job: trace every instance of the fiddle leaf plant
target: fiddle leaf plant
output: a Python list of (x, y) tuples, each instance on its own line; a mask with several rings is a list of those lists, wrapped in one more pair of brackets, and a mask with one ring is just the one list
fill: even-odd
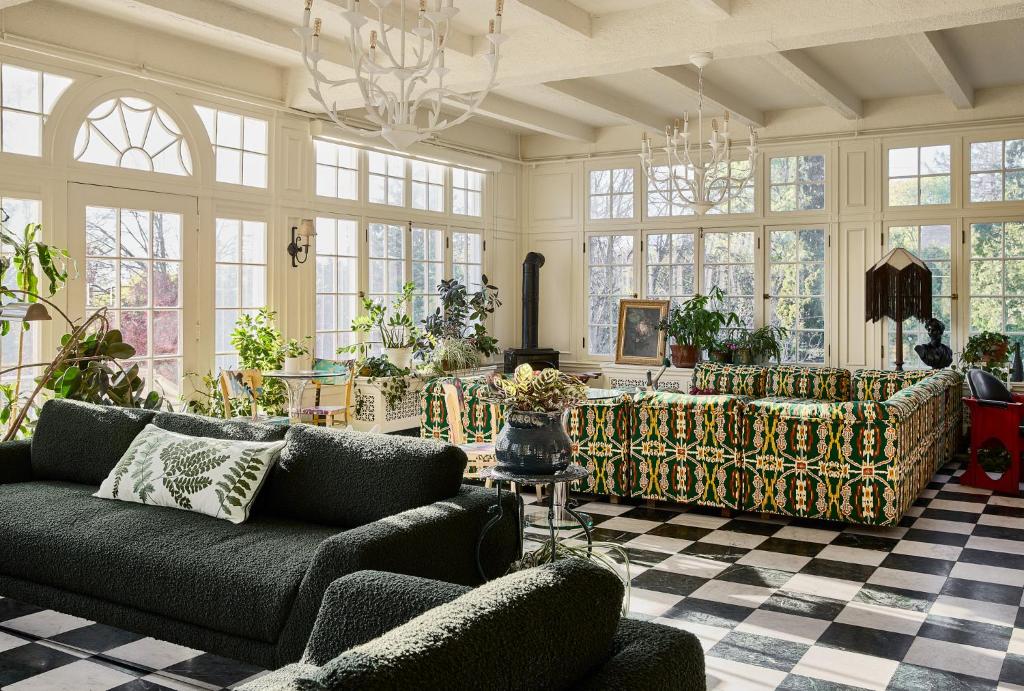
[(481, 289), (471, 293), (466, 285), (455, 279), (442, 280), (437, 289), (440, 306), (424, 320), (423, 335), (417, 344), (417, 351), (426, 358), (445, 341), (465, 340), (481, 355), (488, 357), (498, 353), (498, 340), (487, 333), (485, 320), (502, 305), (497, 287), (490, 284), (486, 275), (481, 275)]

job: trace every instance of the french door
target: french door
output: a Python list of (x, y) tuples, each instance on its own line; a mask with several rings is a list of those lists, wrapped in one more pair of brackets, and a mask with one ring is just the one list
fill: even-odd
[(78, 267), (77, 275), (69, 281), (68, 311), (72, 318), (84, 318), (101, 308), (107, 308), (112, 328), (119, 328), (125, 341), (135, 347), (137, 364), (148, 389), (158, 390), (172, 403), (187, 393), (182, 380), (185, 373), (207, 370), (200, 364), (212, 361), (212, 333), (204, 335), (199, 316), (203, 308), (199, 296), (208, 296), (212, 312), (213, 271), (198, 271), (198, 226), (197, 200), (193, 197), (78, 184), (69, 185), (67, 246)]

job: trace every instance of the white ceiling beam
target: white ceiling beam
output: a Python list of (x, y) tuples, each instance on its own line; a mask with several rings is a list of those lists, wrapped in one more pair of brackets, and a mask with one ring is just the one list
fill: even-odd
[(6, 9), (12, 7), (24, 4), (32, 0), (0, 0), (0, 10)]
[(799, 49), (767, 54), (763, 58), (781, 73), (825, 105), (831, 108), (847, 119), (856, 119), (863, 114), (863, 104), (861, 99), (844, 84), (826, 71), (805, 53)]
[[(710, 83), (705, 78), (704, 87), (704, 99), (713, 106), (725, 111), (730, 111), (740, 120), (750, 126), (764, 127), (766, 120), (764, 113), (735, 95)], [(698, 73), (687, 66), (686, 65), (653, 68), (653, 71), (665, 77), (694, 95), (698, 94)]]
[(690, 4), (698, 11), (716, 19), (727, 19), (731, 17), (731, 0), (690, 0)]
[(974, 90), (962, 66), (953, 54), (943, 35), (938, 30), (911, 34), (904, 38), (910, 47), (935, 82), (958, 109), (969, 109), (974, 107)]
[(579, 80), (560, 81), (543, 83), (543, 87), (569, 97), (579, 102), (602, 111), (607, 115), (619, 118), (653, 133), (663, 133), (668, 122), (645, 108), (637, 105), (633, 99), (616, 95), (594, 86), (588, 85)]
[(519, 5), (557, 23), (559, 25), (575, 33), (589, 38), (592, 34), (592, 19), (590, 14), (568, 0), (518, 0)]
[[(448, 49), (469, 56), (474, 55), (474, 37), (452, 27), (449, 32), (445, 44)], [(360, 2), (360, 13), (373, 22), (377, 21), (379, 17), (379, 11), (369, 2)], [(396, 9), (389, 9), (384, 12), (384, 20), (390, 27), (397, 27), (401, 25), (400, 11)], [(330, 22), (336, 26), (329, 27), (327, 18), (324, 19), (325, 31), (338, 30), (338, 26), (343, 27), (347, 35), (347, 26), (339, 17), (337, 22)], [(412, 35), (411, 31), (416, 25), (416, 11), (407, 11), (408, 33)], [(346, 7), (344, 0), (325, 0), (330, 4), (336, 7), (340, 10)], [(375, 24), (368, 28), (374, 28)], [(487, 29), (485, 25), (482, 29)]]
[(591, 143), (596, 142), (597, 134), (595, 128), (567, 117), (512, 100), (497, 94), (490, 94), (484, 100), (481, 106), (477, 111), (479, 115), (539, 133), (551, 135), (559, 138), (582, 142)]
[[(198, 34), (223, 44), (230, 40), (232, 47), (243, 46), (250, 51), (257, 50), (293, 61), (301, 48), (300, 39), (289, 26), (264, 15), (242, 9), (237, 6), (217, 0), (132, 0), (130, 8), (152, 21), (157, 14), (191, 35)], [(346, 44), (323, 36), (320, 47), (325, 62), (352, 67), (351, 53)]]

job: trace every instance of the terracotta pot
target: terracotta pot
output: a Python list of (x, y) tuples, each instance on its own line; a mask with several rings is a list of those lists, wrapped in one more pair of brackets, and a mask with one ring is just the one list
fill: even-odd
[(676, 344), (670, 345), (672, 363), (674, 367), (683, 368), (693, 368), (695, 365), (699, 356), (699, 350), (695, 346)]

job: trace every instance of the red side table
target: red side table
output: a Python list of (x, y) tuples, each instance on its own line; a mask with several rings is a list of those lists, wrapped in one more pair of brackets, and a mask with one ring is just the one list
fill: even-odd
[[(970, 412), (971, 428), (970, 455), (967, 468), (960, 479), (961, 484), (1008, 494), (1019, 494), (1020, 475), (1021, 433), (1020, 428), (1024, 418), (1024, 395), (1013, 394), (1014, 402), (982, 400), (966, 396), (964, 400)], [(978, 452), (990, 441), (999, 441), (1010, 455), (1010, 462), (1006, 470), (997, 478), (992, 478), (984, 469), (978, 460)]]

